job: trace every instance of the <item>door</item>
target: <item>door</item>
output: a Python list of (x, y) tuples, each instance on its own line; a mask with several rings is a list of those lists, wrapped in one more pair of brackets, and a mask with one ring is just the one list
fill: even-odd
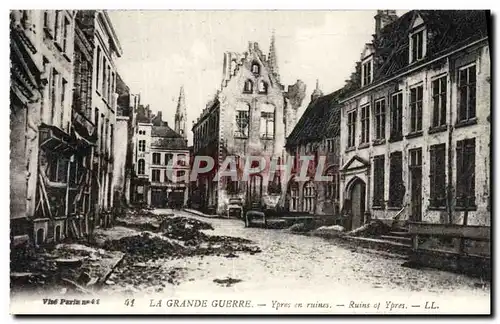
[(420, 148), (410, 150), (410, 182), (411, 198), (411, 211), (410, 220), (416, 222), (420, 222), (422, 219), (422, 152)]
[(352, 213), (351, 220), (351, 229), (355, 229), (359, 227), (364, 223), (365, 201), (365, 184), (362, 180), (357, 180), (353, 185), (351, 191), (351, 215)]
[(152, 207), (162, 207), (164, 203), (164, 197), (163, 193), (161, 189), (152, 189), (151, 192), (151, 203)]

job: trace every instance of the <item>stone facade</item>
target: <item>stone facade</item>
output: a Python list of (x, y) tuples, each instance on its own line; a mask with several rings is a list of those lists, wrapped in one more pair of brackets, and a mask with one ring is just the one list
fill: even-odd
[[(248, 51), (243, 54), (225, 52), (224, 57), (222, 88), (204, 110), (201, 116), (193, 125), (194, 143), (194, 155), (211, 156), (216, 162), (214, 170), (201, 176), (194, 185), (198, 196), (193, 198), (193, 202), (200, 208), (224, 214), (230, 198), (239, 197), (245, 204), (252, 200), (258, 204), (275, 207), (280, 199), (282, 206), (286, 183), (282, 180), (278, 189), (273, 193), (268, 192), (268, 183), (262, 176), (248, 182), (238, 181), (237, 185), (225, 178), (220, 181), (212, 181), (217, 168), (227, 156), (239, 157), (242, 161), (249, 156), (258, 156), (272, 158), (279, 158), (284, 162), (285, 150), (286, 125), (291, 125), (287, 118), (296, 119), (295, 115), (301, 101), (293, 100), (302, 93), (296, 94), (290, 99), (285, 96), (284, 88), (279, 81), (276, 63), (276, 55), (273, 38), (268, 59), (261, 51), (257, 43), (249, 43)], [(248, 188), (250, 183), (258, 187), (250, 190), (256, 194), (250, 197)]]
[[(377, 78), (376, 67), (372, 67), (374, 78), (350, 93), (342, 102), (340, 149), (342, 153), (341, 197), (345, 214), (350, 216), (349, 227), (355, 227), (372, 218), (387, 220), (464, 224), (464, 211), (468, 209), (468, 225), (490, 225), (490, 190), (491, 174), (490, 163), (491, 111), (490, 56), (487, 38), (485, 16), (475, 13), (476, 22), (469, 26), (460, 21), (461, 17), (455, 17), (452, 23), (463, 25), (472, 36), (463, 42), (452, 41), (447, 47), (440, 46), (438, 55), (433, 46), (439, 41), (446, 44), (446, 35), (440, 33), (440, 28), (432, 25), (437, 19), (428, 19), (428, 15), (439, 15), (439, 11), (432, 13), (413, 11), (400, 18), (399, 28), (405, 28), (414, 33), (422, 32), (424, 41), (421, 57), (413, 59), (414, 52), (403, 51), (408, 67), (403, 66), (399, 73), (388, 73)], [(364, 63), (378, 60), (377, 51), (367, 47), (360, 60)], [(386, 116), (381, 120), (381, 110)]]

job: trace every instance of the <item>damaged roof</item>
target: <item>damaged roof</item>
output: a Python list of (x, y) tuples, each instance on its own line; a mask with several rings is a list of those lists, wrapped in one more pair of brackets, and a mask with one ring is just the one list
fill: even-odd
[(300, 119), (288, 137), (286, 143), (287, 147), (299, 145), (308, 141), (321, 140), (327, 138), (332, 138), (340, 136), (340, 110), (341, 106), (337, 103), (344, 93), (344, 89), (340, 89), (340, 90), (318, 98), (310, 103), (302, 115)]
[[(374, 68), (373, 83), (381, 82), (397, 74), (426, 63), (435, 58), (450, 52), (472, 42), (488, 36), (488, 27), (487, 23), (490, 13), (486, 10), (412, 10), (383, 28), (378, 36), (374, 35), (373, 46), (375, 51), (373, 60)], [(409, 58), (409, 38), (414, 20), (420, 15), (428, 34), (426, 56), (421, 60), (410, 65)], [(360, 62), (357, 62), (355, 72), (346, 86), (353, 93), (361, 87), (360, 80)]]
[(152, 126), (151, 134), (152, 140), (151, 145), (156, 148), (167, 149), (187, 149), (187, 141), (180, 134), (176, 132), (168, 126), (164, 125), (165, 126)]

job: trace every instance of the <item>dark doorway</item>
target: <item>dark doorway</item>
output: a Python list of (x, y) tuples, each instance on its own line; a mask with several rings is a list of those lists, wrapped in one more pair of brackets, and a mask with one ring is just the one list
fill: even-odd
[(262, 200), (262, 177), (259, 175), (254, 175), (250, 177), (249, 184), (247, 191), (247, 195), (248, 201), (250, 206), (257, 205), (261, 206), (260, 205)]
[(364, 182), (360, 179), (356, 179), (352, 185), (350, 194), (351, 198), (351, 215), (350, 230), (355, 229), (361, 226), (364, 222), (365, 204), (365, 200), (366, 186)]
[(56, 226), (55, 229), (55, 242), (60, 242), (61, 238), (61, 226)]
[(420, 222), (422, 219), (422, 152), (420, 148), (416, 149), (410, 150), (410, 163), (409, 170), (410, 168), (411, 194), (411, 211), (410, 220), (416, 222)]
[(41, 228), (37, 230), (36, 239), (36, 244), (38, 245), (42, 245), (44, 242), (44, 230), (45, 229)]

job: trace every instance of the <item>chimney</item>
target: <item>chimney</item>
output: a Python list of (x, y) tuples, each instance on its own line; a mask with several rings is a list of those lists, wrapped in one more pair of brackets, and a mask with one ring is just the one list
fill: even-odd
[(162, 120), (162, 111), (158, 111), (157, 114), (157, 116), (161, 122)]
[(377, 10), (377, 16), (376, 14), (374, 18), (375, 20), (375, 36), (379, 36), (380, 32), (384, 27), (398, 19), (398, 17), (396, 13), (396, 10)]

